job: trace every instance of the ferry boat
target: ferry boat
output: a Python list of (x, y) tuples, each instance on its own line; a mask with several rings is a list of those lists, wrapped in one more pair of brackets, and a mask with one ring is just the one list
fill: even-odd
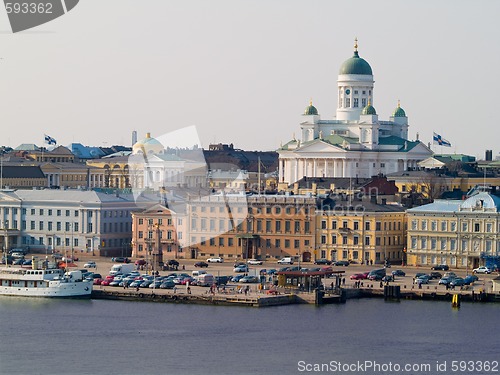
[(64, 270), (55, 268), (43, 269), (39, 269), (7, 268), (0, 268), (0, 296), (42, 297), (53, 297), (58, 298), (62, 297), (79, 298), (90, 297), (92, 290), (93, 282), (83, 279), (82, 271), (74, 271), (64, 272)]

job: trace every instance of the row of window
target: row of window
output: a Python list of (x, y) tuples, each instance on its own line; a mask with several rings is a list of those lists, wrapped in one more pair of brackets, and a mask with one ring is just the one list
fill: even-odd
[[(301, 206), (295, 206), (291, 205), (283, 207), (279, 206), (274, 206), (265, 206), (261, 207), (257, 206), (251, 206), (247, 207), (248, 213), (251, 214), (261, 214), (265, 212), (267, 214), (276, 214), (278, 215), (284, 213), (288, 215), (295, 215), (300, 214), (309, 215), (309, 208)], [(213, 206), (205, 207), (207, 206), (200, 206), (199, 209), (200, 212), (209, 212), (213, 213), (217, 211), (220, 213), (227, 213), (227, 208), (223, 205), (219, 205), (218, 210)], [(239, 213), (243, 213), (243, 207), (237, 207), (236, 212)], [(197, 212), (198, 210), (197, 206), (192, 206), (192, 212)]]
[[(402, 241), (400, 236), (395, 236), (393, 237), (390, 236), (386, 237), (375, 237), (375, 246), (382, 246), (401, 245)], [(352, 236), (352, 245), (360, 245), (360, 236)], [(336, 245), (341, 243), (337, 239), (337, 235), (331, 235), (331, 245)], [(342, 240), (341, 245), (349, 245), (349, 236), (341, 236)], [(321, 235), (320, 242), (323, 246), (327, 244), (327, 235)], [(371, 236), (365, 236), (365, 245), (370, 246), (371, 242)]]
[[(147, 219), (139, 218), (138, 220), (138, 224), (141, 225), (143, 225), (145, 221), (146, 221), (148, 225), (154, 225), (158, 224), (159, 225), (163, 225), (165, 221), (161, 218), (157, 219), (155, 224), (154, 220), (155, 221), (154, 219)], [(172, 218), (168, 218), (166, 221), (166, 225), (169, 226), (171, 226), (173, 222), (173, 220)], [(182, 225), (182, 218), (178, 218), (177, 221), (177, 225)]]
[[(383, 222), (383, 226), (381, 222), (377, 221), (375, 224), (375, 231), (388, 230), (390, 231), (395, 230), (401, 231), (401, 222)], [(340, 228), (351, 229), (355, 231), (360, 230), (360, 222), (356, 221), (352, 222), (353, 228), (349, 228), (349, 222), (346, 220), (342, 221), (342, 226), (338, 227), (339, 223), (335, 220), (331, 221), (330, 229), (335, 230)], [(372, 222), (368, 221), (365, 221), (365, 230), (370, 231), (372, 227)], [(321, 229), (327, 229), (327, 220), (321, 220)]]
[[(57, 209), (45, 209), (41, 208), (39, 209), (31, 208), (29, 211), (32, 216), (36, 215), (45, 216), (62, 216), (71, 217), (69, 216), (79, 217), (79, 210), (73, 210), (65, 209), (67, 210)], [(16, 208), (11, 208), (5, 207), (7, 208), (3, 208), (3, 216), (9, 215), (11, 211), (13, 215), (17, 215), (19, 210)], [(28, 214), (28, 209), (22, 207), (21, 212), (23, 216)], [(92, 210), (87, 211), (87, 215), (90, 219), (93, 215), (93, 211)]]
[[(267, 220), (257, 219), (255, 222), (255, 229), (253, 221), (246, 222), (246, 231), (251, 232), (264, 233), (262, 232), (270, 233), (274, 232), (279, 233), (283, 231), (286, 233), (292, 233), (292, 222), (293, 224), (294, 233), (302, 233), (302, 229), (306, 233), (310, 233), (310, 222), (308, 221), (303, 222), (298, 220), (293, 221), (291, 220)], [(195, 231), (199, 229), (202, 231), (222, 232), (233, 229), (231, 220), (218, 219), (220, 220), (200, 218), (202, 219), (191, 218), (191, 229)], [(238, 225), (237, 230), (242, 232), (244, 224), (243, 222)]]
[[(417, 250), (429, 250), (454, 251), (458, 250), (457, 245), (459, 242), (457, 239), (449, 239), (425, 238), (411, 237), (410, 242), (410, 248)], [(470, 249), (476, 251), (484, 251), (488, 253), (493, 251), (493, 248), (495, 241), (491, 240), (485, 240), (482, 248), (481, 246), (481, 242), (477, 240), (462, 239), (460, 241), (460, 248), (462, 252), (466, 252)], [(500, 249), (500, 241), (499, 241), (496, 249)]]
[[(303, 241), (296, 239), (295, 240), (289, 239), (274, 239), (274, 241), (270, 239), (263, 239), (264, 245), (267, 248), (275, 247), (278, 248), (284, 247), (285, 248), (292, 248), (297, 249), (306, 248), (310, 246), (310, 240), (303, 240)], [(208, 241), (208, 246), (215, 246), (222, 247), (226, 246), (226, 238), (227, 240), (227, 247), (234, 247), (235, 242), (233, 237), (218, 237), (216, 238), (210, 238)], [(207, 240), (203, 236), (198, 239), (196, 236), (191, 236), (191, 243), (200, 243), (202, 247), (207, 245)], [(261, 240), (258, 238), (254, 240), (256, 247), (261, 247)], [(242, 246), (242, 239), (237, 237), (237, 246), (240, 247)]]
[[(469, 228), (474, 232), (481, 232), (483, 231), (489, 233), (493, 233), (494, 223), (470, 223), (462, 220), (461, 225), (461, 232), (468, 232)], [(429, 225), (428, 220), (424, 220), (420, 220), (420, 230), (425, 230), (438, 231), (438, 220), (431, 220)], [(439, 225), (439, 231), (448, 231), (448, 229), (453, 232), (457, 230), (457, 221), (441, 221)], [(419, 230), (419, 220), (415, 219), (411, 221), (411, 230)]]

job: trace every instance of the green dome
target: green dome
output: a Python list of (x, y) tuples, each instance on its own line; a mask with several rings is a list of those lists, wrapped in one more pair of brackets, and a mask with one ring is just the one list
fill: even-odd
[(310, 101), (310, 103), (308, 107), (307, 106), (304, 112), (304, 115), (318, 115), (318, 112), (316, 108), (312, 105), (312, 101)]
[(398, 106), (394, 111), (392, 115), (394, 117), (406, 117), (406, 113), (400, 106), (398, 102)]
[(342, 65), (339, 72), (340, 75), (347, 74), (369, 75), (373, 75), (371, 67), (367, 61), (362, 58), (360, 58), (357, 50), (354, 51), (354, 56), (345, 61)]
[(370, 104), (367, 105), (367, 106), (363, 108), (362, 113), (362, 115), (376, 115), (376, 111), (374, 107)]

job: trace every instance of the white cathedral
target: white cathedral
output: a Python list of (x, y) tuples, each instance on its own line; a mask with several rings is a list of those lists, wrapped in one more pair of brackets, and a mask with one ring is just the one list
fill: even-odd
[(305, 177), (354, 177), (367, 178), (382, 173), (387, 174), (416, 168), (418, 163), (434, 153), (419, 140), (413, 141), (408, 140), (408, 118), (399, 104), (388, 121), (380, 121), (373, 105), (374, 80), (371, 65), (358, 55), (357, 39), (354, 46), (354, 55), (342, 64), (338, 77), (338, 104), (336, 118), (329, 120), (322, 120), (312, 102), (305, 110), (301, 126), (301, 140), (293, 139), (280, 147), (277, 151), (279, 155), (279, 183), (284, 184), (291, 184)]

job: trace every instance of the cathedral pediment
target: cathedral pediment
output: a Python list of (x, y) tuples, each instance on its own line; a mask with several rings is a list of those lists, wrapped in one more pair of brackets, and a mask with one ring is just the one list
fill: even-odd
[(320, 153), (341, 152), (345, 154), (346, 150), (338, 146), (333, 145), (326, 142), (320, 139), (315, 140), (304, 144), (294, 152), (299, 153)]

